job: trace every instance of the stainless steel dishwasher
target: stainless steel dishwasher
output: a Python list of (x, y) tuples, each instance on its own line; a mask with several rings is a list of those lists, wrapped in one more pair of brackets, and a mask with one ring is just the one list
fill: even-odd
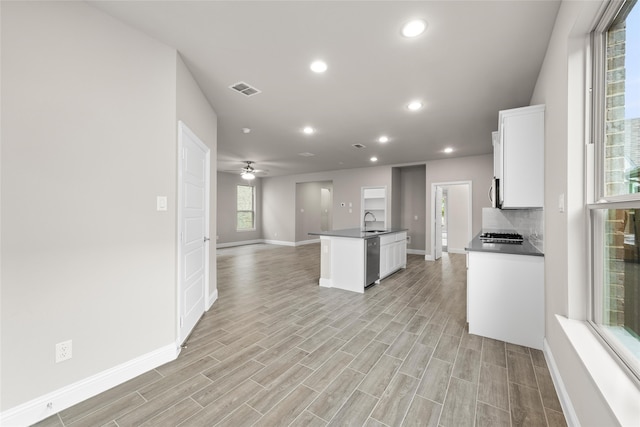
[(377, 236), (366, 239), (365, 266), (365, 287), (372, 285), (379, 279), (380, 253), (380, 238)]

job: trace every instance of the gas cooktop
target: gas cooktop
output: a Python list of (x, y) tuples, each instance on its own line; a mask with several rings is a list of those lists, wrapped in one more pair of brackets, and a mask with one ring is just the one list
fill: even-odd
[(482, 242), (489, 243), (501, 243), (518, 244), (522, 244), (523, 240), (523, 236), (517, 233), (509, 233), (487, 232), (483, 232), (479, 237)]

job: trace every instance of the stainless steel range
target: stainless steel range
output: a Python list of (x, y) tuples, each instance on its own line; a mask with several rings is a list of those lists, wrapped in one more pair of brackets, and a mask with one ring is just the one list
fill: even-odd
[(489, 232), (485, 232), (479, 235), (480, 240), (484, 243), (497, 243), (518, 244), (522, 244), (523, 240), (523, 236), (517, 233), (509, 233)]

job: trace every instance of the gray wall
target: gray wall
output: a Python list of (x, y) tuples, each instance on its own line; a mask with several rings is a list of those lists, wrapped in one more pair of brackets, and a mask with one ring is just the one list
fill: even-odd
[[(231, 243), (253, 242), (262, 238), (262, 218), (261, 213), (262, 201), (262, 178), (257, 178), (251, 181), (244, 180), (238, 173), (233, 173), (217, 172), (218, 179), (217, 188), (218, 206), (217, 215), (218, 237), (217, 244), (221, 245)], [(255, 230), (247, 231), (236, 231), (237, 185), (253, 185), (255, 188), (256, 201), (255, 207), (256, 211), (255, 224)]]
[[(428, 225), (433, 205), (431, 198), (431, 187), (432, 183), (463, 181), (472, 181), (472, 237), (480, 232), (482, 225), (482, 207), (490, 207), (490, 202), (488, 198), (488, 192), (493, 175), (493, 154), (456, 158), (426, 162), (427, 216)], [(426, 255), (431, 257), (431, 226), (426, 226)], [(491, 134), (483, 137), (490, 139)], [(496, 116), (496, 127), (497, 125), (497, 114)]]
[(411, 238), (411, 242), (407, 248), (421, 251), (425, 251), (425, 232), (427, 221), (425, 217), (426, 213), (426, 169), (424, 164), (415, 166), (394, 168), (394, 181), (393, 185), (395, 198), (391, 201), (394, 207), (394, 211), (399, 208), (399, 215), (393, 215), (398, 217), (400, 221), (397, 227), (408, 228), (408, 234)]
[[(212, 149), (211, 164), (215, 164), (215, 113), (196, 93), (196, 86), (178, 60), (176, 51), (128, 27), (83, 2), (1, 2), (2, 93), (1, 224), (2, 231), (1, 314), (1, 343), (2, 399), (0, 407), (3, 411), (176, 343), (176, 219), (177, 119), (184, 119)], [(55, 365), (55, 343), (73, 339), (73, 359)], [(157, 195), (168, 196), (168, 211), (156, 212)], [(215, 269), (212, 278), (215, 290)]]
[[(366, 186), (386, 186), (388, 194), (387, 209), (390, 213), (391, 173), (391, 167), (375, 167), (275, 177), (263, 178), (263, 237), (268, 241), (276, 241), (292, 243), (296, 241), (296, 183), (332, 181), (334, 190), (333, 197), (333, 229), (340, 229), (356, 227), (360, 227), (360, 217), (361, 187)], [(341, 207), (341, 203), (345, 203), (345, 207)]]
[[(530, 104), (545, 104), (545, 209), (544, 213), (545, 283), (545, 340), (553, 356), (580, 423), (586, 426), (618, 425), (602, 395), (594, 384), (557, 320), (556, 315), (563, 316), (579, 320), (585, 319), (588, 293), (588, 263), (584, 202), (584, 188), (585, 106), (584, 89), (588, 83), (585, 74), (585, 47), (588, 43), (588, 36), (602, 2), (565, 2), (561, 5), (543, 65)], [(557, 210), (559, 195), (565, 195), (566, 207), (564, 214)]]

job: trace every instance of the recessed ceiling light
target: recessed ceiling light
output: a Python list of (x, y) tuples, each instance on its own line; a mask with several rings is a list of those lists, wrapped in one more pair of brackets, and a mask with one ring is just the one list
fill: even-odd
[(448, 147), (443, 150), (445, 154), (446, 153), (449, 154), (453, 152), (454, 151), (453, 148), (449, 147)]
[(405, 24), (402, 28), (402, 35), (409, 38), (417, 37), (425, 31), (427, 24), (424, 20), (416, 19), (418, 20), (412, 20)]
[(315, 129), (309, 126), (307, 126), (303, 128), (303, 133), (307, 134), (308, 135), (313, 134), (315, 131)]
[(246, 128), (242, 128), (242, 132), (245, 134), (249, 134), (251, 131), (251, 129), (249, 128), (244, 127)]
[(375, 157), (371, 157), (370, 160), (372, 162), (377, 162), (378, 160), (378, 158), (374, 156)]
[(423, 103), (419, 101), (411, 101), (407, 106), (408, 109), (412, 111), (415, 111), (419, 110), (423, 107)]
[(389, 139), (388, 137), (383, 135), (378, 138), (378, 142), (382, 143), (386, 143), (390, 140)]
[(313, 72), (318, 73), (322, 73), (326, 71), (328, 67), (326, 63), (327, 62), (325, 62), (321, 60), (317, 60), (313, 62), (312, 62), (310, 66), (310, 68)]

